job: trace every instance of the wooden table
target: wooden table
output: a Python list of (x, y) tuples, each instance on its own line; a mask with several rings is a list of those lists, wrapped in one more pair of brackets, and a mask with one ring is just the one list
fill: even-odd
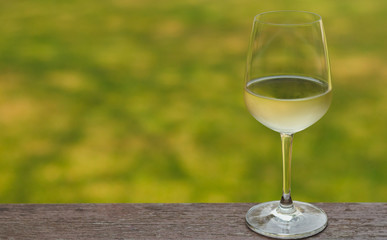
[[(84, 239), (231, 239), (235, 240), (242, 239), (269, 239), (251, 231), (246, 227), (244, 217), (247, 210), (255, 204), (249, 203), (189, 203), (185, 204), (0, 204), (0, 239)], [(315, 239), (387, 239), (387, 203), (315, 203), (325, 211), (329, 219), (328, 226), (322, 233), (310, 238)]]

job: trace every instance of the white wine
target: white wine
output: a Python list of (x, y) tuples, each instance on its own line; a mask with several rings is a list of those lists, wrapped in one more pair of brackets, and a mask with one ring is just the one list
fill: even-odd
[(260, 78), (249, 81), (246, 85), (244, 94), (246, 105), (249, 111), (255, 118), (264, 125), (273, 130), (282, 133), (292, 134), (300, 131), (310, 126), (319, 120), (328, 110), (331, 100), (331, 88), (328, 83), (317, 79), (302, 76), (285, 75), (281, 76), (273, 76)]

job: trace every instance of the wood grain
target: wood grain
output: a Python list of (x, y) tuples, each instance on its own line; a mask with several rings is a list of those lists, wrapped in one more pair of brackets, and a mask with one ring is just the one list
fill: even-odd
[[(242, 239), (269, 239), (251, 231), (246, 227), (244, 217), (248, 209), (255, 204), (247, 203), (189, 203), (185, 204), (0, 204), (0, 239), (77, 239), (231, 239), (235, 240)], [(316, 203), (316, 205), (324, 209), (329, 218), (328, 227), (321, 233), (311, 239), (387, 239), (387, 203)]]

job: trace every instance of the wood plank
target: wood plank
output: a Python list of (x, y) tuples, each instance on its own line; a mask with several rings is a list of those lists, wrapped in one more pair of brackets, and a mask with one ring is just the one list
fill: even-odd
[[(251, 231), (246, 227), (244, 217), (248, 209), (255, 204), (247, 203), (188, 203), (186, 204), (0, 204), (0, 239), (235, 239), (269, 239)], [(329, 218), (328, 227), (321, 233), (313, 237), (313, 239), (387, 239), (387, 203), (315, 203), (325, 210)]]

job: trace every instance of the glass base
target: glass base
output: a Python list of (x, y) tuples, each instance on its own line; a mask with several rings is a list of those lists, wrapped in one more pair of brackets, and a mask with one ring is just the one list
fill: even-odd
[(295, 209), (287, 213), (283, 213), (279, 208), (279, 201), (273, 201), (256, 205), (249, 209), (246, 215), (246, 221), (249, 228), (254, 231), (265, 236), (282, 239), (293, 239), (302, 238), (314, 235), (324, 230), (327, 225), (327, 216), (323, 210), (310, 204), (296, 201), (293, 202)]

